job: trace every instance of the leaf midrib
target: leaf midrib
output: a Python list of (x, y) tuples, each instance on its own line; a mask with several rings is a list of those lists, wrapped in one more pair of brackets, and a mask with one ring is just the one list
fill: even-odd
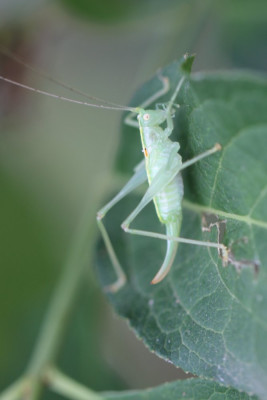
[[(209, 206), (205, 206), (194, 203), (187, 200), (183, 198), (183, 207), (196, 212), (204, 212), (224, 217), (230, 219), (247, 223), (250, 226), (255, 225), (253, 226), (258, 226), (262, 228), (267, 229), (267, 222), (258, 220), (250, 217), (252, 209), (248, 215), (240, 215), (232, 213), (224, 212), (225, 211), (215, 209), (211, 206), (216, 188), (218, 172), (220, 171), (223, 157), (220, 157), (219, 163), (216, 169), (212, 190), (212, 194), (210, 198)], [(224, 147), (224, 150), (230, 146), (233, 140), (243, 132), (247, 130), (248, 126), (246, 126), (241, 128), (238, 132), (235, 133)], [(195, 89), (191, 87), (192, 92), (194, 96), (194, 99), (196, 104), (191, 111), (190, 113), (204, 103), (200, 101)], [(253, 210), (258, 199), (257, 198), (252, 208)], [(249, 127), (254, 126), (259, 124), (249, 124)], [(260, 125), (266, 125), (266, 122), (261, 122)]]
[(209, 206), (206, 206), (191, 202), (191, 201), (184, 199), (183, 202), (183, 207), (186, 209), (200, 213), (204, 212), (209, 214), (213, 214), (230, 219), (247, 223), (249, 225), (253, 225), (261, 227), (265, 229), (267, 229), (267, 222), (258, 220), (250, 217), (249, 215), (240, 215), (232, 213), (230, 213), (217, 209), (213, 208)]

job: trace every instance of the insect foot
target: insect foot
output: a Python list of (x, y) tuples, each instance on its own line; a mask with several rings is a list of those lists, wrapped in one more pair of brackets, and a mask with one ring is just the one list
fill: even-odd
[(125, 277), (126, 276), (121, 276), (117, 281), (112, 284), (109, 285), (104, 287), (104, 292), (107, 293), (113, 293), (113, 294), (118, 292), (125, 284), (127, 280)]
[(222, 259), (222, 263), (225, 268), (229, 263), (229, 256), (230, 250), (225, 246), (223, 245), (222, 244), (219, 252)]
[(123, 223), (122, 225), (121, 223), (121, 227), (126, 233), (128, 230), (128, 224)]
[(221, 144), (217, 143), (214, 145), (214, 150), (217, 151), (223, 150), (222, 149), (222, 148)]
[(98, 221), (102, 219), (103, 219), (104, 215), (104, 213), (102, 213), (99, 211), (96, 216), (96, 218)]

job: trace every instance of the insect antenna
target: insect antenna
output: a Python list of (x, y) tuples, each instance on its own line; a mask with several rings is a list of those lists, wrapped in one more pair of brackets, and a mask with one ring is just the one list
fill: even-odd
[(69, 98), (59, 95), (52, 93), (47, 92), (39, 89), (34, 88), (29, 86), (12, 80), (4, 77), (0, 75), (0, 80), (2, 80), (13, 85), (20, 87), (24, 89), (50, 97), (64, 101), (96, 108), (100, 108), (105, 109), (122, 111), (122, 110), (134, 112), (138, 112), (136, 108), (126, 107), (118, 107), (108, 106), (101, 104), (97, 104), (85, 102)]
[(72, 87), (61, 81), (56, 79), (51, 76), (27, 63), (12, 53), (7, 49), (4, 46), (0, 45), (0, 50), (3, 54), (12, 59), (18, 63), (44, 78), (72, 92), (80, 95), (84, 97), (101, 103), (102, 104), (98, 104), (90, 103), (72, 99), (67, 97), (51, 93), (22, 84), (0, 75), (0, 80), (7, 82), (14, 85), (25, 89), (31, 91), (61, 100), (83, 105), (98, 108), (108, 109), (115, 110), (123, 110), (128, 111), (135, 112), (135, 108), (127, 107), (120, 105), (116, 103), (101, 99), (95, 96), (89, 95), (78, 89)]
[(178, 94), (178, 93), (180, 90), (185, 79), (185, 76), (183, 76), (179, 81), (173, 93), (168, 105), (167, 110), (168, 111), (170, 111), (171, 110), (175, 100)]

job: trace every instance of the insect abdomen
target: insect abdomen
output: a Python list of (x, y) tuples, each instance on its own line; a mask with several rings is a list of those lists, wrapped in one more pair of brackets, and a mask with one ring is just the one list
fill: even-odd
[(166, 224), (173, 221), (181, 219), (182, 210), (181, 206), (183, 195), (183, 183), (182, 179), (181, 174), (178, 174), (170, 183), (165, 186), (163, 190), (158, 193), (154, 198), (154, 202), (157, 214), (159, 219), (162, 223)]
[[(181, 205), (183, 194), (183, 184), (181, 174), (178, 174), (164, 189), (154, 197), (154, 201), (158, 217), (159, 217), (160, 221), (166, 225), (166, 235), (172, 237), (179, 237), (182, 219)], [(177, 242), (171, 240), (167, 240), (167, 246), (165, 258), (162, 265), (160, 269), (156, 275), (153, 279), (151, 283), (155, 284), (161, 281), (168, 273), (173, 263), (177, 250), (178, 246)]]

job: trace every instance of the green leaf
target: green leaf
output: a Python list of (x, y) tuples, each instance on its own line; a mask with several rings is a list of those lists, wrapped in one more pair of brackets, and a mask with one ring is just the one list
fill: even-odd
[(67, 9), (83, 19), (88, 18), (92, 20), (104, 22), (117, 22), (123, 20), (127, 20), (135, 18), (148, 14), (154, 14), (173, 5), (174, 1), (172, 0), (165, 1), (163, 4), (161, 0), (153, 0), (139, 1), (139, 5), (136, 4), (136, 0), (128, 0), (127, 2), (123, 0), (113, 0), (112, 2), (109, 0), (59, 0), (60, 3)]
[(213, 382), (199, 379), (189, 379), (170, 383), (169, 383), (150, 389), (139, 391), (124, 392), (120, 394), (112, 394), (104, 397), (105, 399), (114, 400), (118, 399), (123, 400), (131, 399), (132, 400), (175, 400), (180, 399), (189, 400), (196, 400), (200, 399), (203, 400), (207, 399), (220, 400), (243, 400), (256, 399), (256, 397), (251, 397), (232, 388), (222, 386)]
[(252, 68), (262, 69), (266, 70), (267, 60), (267, 55), (265, 50), (267, 30), (266, 18), (267, 10), (267, 4), (265, 0), (257, 0), (257, 3), (253, 3), (249, 0), (235, 1), (227, 0), (222, 3), (218, 2), (215, 6), (215, 12), (219, 29), (217, 32), (217, 45), (235, 65), (241, 65)]
[[(171, 139), (180, 141), (182, 158), (186, 160), (208, 149), (218, 142), (223, 146), (222, 151), (207, 158), (183, 171), (185, 191), (181, 237), (212, 241), (218, 241), (218, 233), (215, 225), (210, 232), (201, 232), (201, 219), (204, 212), (226, 222), (226, 232), (221, 231), (221, 241), (232, 248), (231, 263), (224, 269), (216, 249), (180, 244), (171, 272), (160, 284), (153, 286), (149, 284), (163, 261), (166, 245), (164, 241), (125, 234), (120, 228), (122, 222), (136, 206), (140, 197), (136, 194), (124, 200), (115, 207), (106, 218), (105, 222), (120, 261), (127, 275), (127, 284), (114, 295), (107, 295), (118, 313), (128, 319), (136, 333), (152, 351), (172, 363), (199, 376), (214, 379), (219, 382), (264, 397), (267, 389), (267, 290), (267, 252), (266, 248), (267, 236), (267, 151), (267, 83), (265, 78), (242, 72), (223, 72), (214, 74), (196, 74), (183, 87), (176, 101), (182, 106), (176, 111), (175, 128)], [(117, 168), (129, 173), (142, 157), (140, 141), (136, 129), (125, 127), (122, 136)], [(158, 221), (152, 203), (140, 215), (133, 224), (135, 228), (164, 232), (164, 228)], [(103, 286), (114, 281), (115, 275), (102, 242), (98, 249), (98, 272)], [(160, 88), (160, 79), (156, 76), (137, 92), (131, 104), (137, 105)], [(179, 63), (175, 62), (161, 71), (162, 75), (169, 77), (172, 88), (162, 101), (167, 102), (180, 76)], [(257, 265), (260, 272), (255, 273)]]
[(195, 55), (190, 55), (186, 54), (184, 57), (184, 59), (182, 59), (180, 68), (181, 72), (181, 73), (190, 74), (191, 72), (192, 67), (195, 57)]

